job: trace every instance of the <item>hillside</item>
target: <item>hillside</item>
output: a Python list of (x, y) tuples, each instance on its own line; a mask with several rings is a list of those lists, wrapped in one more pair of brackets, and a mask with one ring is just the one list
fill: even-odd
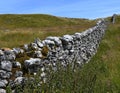
[[(117, 15), (115, 24), (110, 23), (110, 19), (111, 17), (106, 18), (107, 21), (108, 19), (109, 24), (105, 35), (101, 43), (97, 53), (92, 59), (90, 62), (84, 65), (73, 73), (73, 71), (69, 68), (66, 70), (61, 69), (56, 73), (48, 73), (52, 75), (52, 76), (47, 78), (51, 81), (46, 83), (48, 84), (42, 84), (40, 89), (40, 87), (36, 87), (36, 85), (39, 80), (39, 76), (36, 76), (36, 82), (35, 82), (31, 84), (28, 82), (24, 88), (25, 92), (26, 93), (38, 93), (38, 90), (42, 90), (41, 91), (41, 93), (120, 93), (120, 41), (120, 16), (118, 16)], [(84, 19), (64, 18), (57, 17), (46, 15), (0, 15), (0, 23), (1, 27), (0, 34), (0, 47), (10, 47), (10, 48), (19, 46), (32, 41), (37, 37), (40, 37), (40, 39), (43, 39), (50, 35), (55, 36), (61, 36), (64, 34), (70, 34), (74, 33), (78, 31), (82, 31), (86, 29), (95, 25), (95, 21), (88, 20)], [(13, 20), (13, 19), (17, 21), (10, 21), (10, 23), (4, 20)], [(23, 88), (18, 87), (18, 90), (21, 89), (23, 90)], [(36, 89), (32, 91), (31, 90), (31, 89)], [(43, 24), (42, 21), (39, 20), (43, 20)], [(9, 86), (8, 89), (9, 91)]]
[(6, 14), (4, 15), (0, 15), (0, 47), (17, 47), (26, 43), (28, 43), (34, 40), (35, 38), (40, 37), (40, 39), (45, 39), (47, 35), (48, 36), (52, 35), (53, 36), (61, 36), (65, 34), (72, 34), (79, 31), (83, 31), (88, 28), (93, 26), (94, 24), (95, 26), (95, 21), (90, 20), (86, 19), (70, 18), (57, 17), (55, 16), (41, 14), (21, 15), (10, 14)]
[[(86, 26), (86, 28), (89, 24), (91, 22), (87, 19), (83, 19), (71, 18), (66, 18), (58, 17), (50, 15), (40, 14), (22, 14), (24, 15), (20, 14), (22, 15), (18, 14), (19, 15), (13, 14), (2, 14), (4, 15), (0, 15), (0, 20), (1, 30), (3, 29), (7, 29), (12, 30), (10, 29), (27, 28), (38, 28), (49, 27), (64, 26), (69, 26), (78, 25), (82, 27), (82, 26), (84, 27)], [(84, 25), (85, 23), (86, 25)]]

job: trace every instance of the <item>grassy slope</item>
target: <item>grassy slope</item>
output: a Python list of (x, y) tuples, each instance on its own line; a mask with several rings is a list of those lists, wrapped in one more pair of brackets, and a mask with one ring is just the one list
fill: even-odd
[(85, 19), (66, 18), (52, 16), (50, 15), (39, 14), (27, 15), (19, 15), (8, 14), (4, 15), (0, 15), (0, 47), (17, 47), (26, 43), (28, 43), (34, 40), (35, 38), (40, 37), (40, 39), (44, 39), (48, 36), (52, 35), (53, 36), (61, 36), (65, 34), (72, 34), (76, 32), (77, 31), (82, 31), (94, 25), (95, 23), (95, 22)]

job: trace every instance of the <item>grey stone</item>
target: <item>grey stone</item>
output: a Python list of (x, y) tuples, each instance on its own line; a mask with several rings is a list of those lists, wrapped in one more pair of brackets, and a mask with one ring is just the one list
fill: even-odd
[(0, 57), (0, 61), (2, 61), (6, 60), (6, 56), (5, 55), (1, 55)]
[(17, 55), (19, 54), (23, 54), (24, 52), (24, 50), (20, 48), (13, 48), (13, 52)]
[(70, 50), (69, 53), (71, 56), (74, 52), (74, 50)]
[(30, 46), (31, 48), (37, 50), (38, 48), (37, 44), (35, 43), (31, 43)]
[(6, 75), (9, 80), (10, 76), (11, 78), (12, 72), (7, 72)]
[(5, 78), (4, 80), (0, 80), (2, 82), (6, 85), (8, 84), (8, 82)]
[(40, 65), (41, 61), (41, 59), (37, 58), (30, 58), (29, 60), (25, 60), (25, 62), (24, 63), (26, 67), (28, 67), (32, 65)]
[(11, 61), (15, 60), (16, 57), (13, 51), (9, 50), (5, 50), (4, 52), (5, 56), (4, 54), (5, 58), (5, 60), (7, 60)]
[(16, 71), (15, 76), (16, 77), (22, 77), (23, 76), (23, 72), (21, 71)]
[(69, 51), (72, 47), (73, 43), (73, 37), (70, 35), (63, 35), (65, 36), (61, 37), (62, 45), (64, 50), (69, 49)]
[(33, 73), (37, 72), (40, 68), (41, 63), (41, 59), (37, 58), (30, 58), (29, 60), (25, 60), (24, 65), (25, 63), (25, 66), (28, 70), (29, 73)]
[(3, 55), (4, 55), (4, 53), (1, 49), (0, 51), (0, 56)]
[(23, 47), (25, 51), (28, 51), (29, 49), (28, 44), (24, 44), (24, 47)]
[(64, 46), (66, 49), (71, 50), (73, 46), (73, 45), (69, 43), (68, 45)]
[(45, 45), (55, 45), (54, 41), (48, 40), (44, 40), (41, 42)]
[(19, 85), (23, 83), (25, 79), (24, 77), (17, 77), (14, 81), (15, 86), (16, 85)]
[(35, 50), (34, 57), (41, 58), (43, 56), (41, 52), (42, 51), (36, 51)]
[(45, 39), (50, 40), (55, 42), (55, 45), (60, 46), (62, 43), (59, 37), (50, 37), (52, 36), (48, 37)]
[(11, 72), (7, 72), (3, 70), (0, 70), (0, 78), (3, 79), (9, 79), (12, 74)]
[(80, 40), (81, 38), (81, 33), (75, 33), (74, 35), (76, 38), (76, 40)]
[(70, 35), (65, 35), (61, 38), (64, 40), (68, 42), (73, 40), (73, 37)]
[(102, 19), (97, 22), (97, 26), (101, 26), (101, 25), (104, 21), (104, 19)]
[(12, 63), (9, 61), (2, 61), (0, 67), (2, 70), (11, 71), (12, 69)]
[(5, 82), (4, 82), (0, 80), (0, 88), (5, 88), (6, 86)]
[(13, 68), (21, 68), (21, 63), (19, 62), (12, 62)]
[(6, 93), (6, 90), (5, 89), (1, 89), (0, 87), (0, 93)]
[(0, 70), (0, 78), (4, 78), (3, 79), (7, 78), (6, 73), (6, 71), (2, 70)]
[(13, 80), (9, 80), (9, 84), (8, 84), (12, 89), (15, 88), (15, 84)]
[(35, 42), (38, 46), (38, 47), (42, 48), (44, 46), (39, 38), (37, 38), (36, 40), (35, 38), (34, 44)]

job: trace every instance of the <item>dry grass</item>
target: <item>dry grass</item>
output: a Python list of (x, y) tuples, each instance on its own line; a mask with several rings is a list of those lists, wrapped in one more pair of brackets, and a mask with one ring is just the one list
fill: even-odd
[(18, 47), (26, 43), (30, 43), (31, 42), (36, 38), (38, 37), (43, 40), (44, 39), (48, 36), (61, 36), (65, 34), (74, 34), (75, 32), (79, 32), (83, 31), (88, 28), (93, 26), (94, 24), (95, 26), (95, 22), (91, 20), (83, 19), (65, 18), (61, 18), (53, 16), (47, 15), (35, 14), (37, 15), (0, 15), (0, 26), (1, 24), (0, 31), (0, 47), (10, 47), (10, 48), (14, 47)]

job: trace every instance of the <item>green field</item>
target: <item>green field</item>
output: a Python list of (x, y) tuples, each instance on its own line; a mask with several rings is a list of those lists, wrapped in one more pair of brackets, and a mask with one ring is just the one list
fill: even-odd
[[(37, 75), (36, 78), (36, 82), (30, 83), (29, 81), (27, 85), (26, 85), (24, 89), (24, 93), (120, 93), (120, 41), (120, 16), (116, 16), (116, 23), (114, 24), (109, 23), (106, 33), (101, 43), (97, 53), (91, 60), (88, 64), (85, 64), (82, 68), (78, 68), (76, 72), (73, 73), (72, 69), (69, 67), (65, 70), (62, 69), (56, 73), (51, 72), (49, 78), (50, 82), (46, 84), (42, 84), (41, 87), (36, 86), (36, 85), (39, 80)], [(35, 39), (33, 38), (40, 37), (40, 39), (44, 39), (45, 37), (50, 35), (55, 36), (61, 36), (64, 34), (71, 34), (76, 32), (77, 31), (82, 31), (86, 29), (95, 25), (95, 20), (77, 19), (62, 18), (46, 15), (0, 15), (0, 24), (2, 28), (1, 27), (0, 34), (0, 47), (8, 47), (12, 48), (13, 47), (17, 47), (25, 43), (29, 43)], [(11, 24), (7, 24), (5, 23), (6, 21), (4, 20), (10, 20)], [(10, 31), (2, 31), (6, 29)], [(18, 87), (18, 91), (22, 88)], [(105, 20), (109, 20), (109, 17), (108, 19)]]
[(84, 31), (86, 29), (94, 25), (95, 25), (95, 21), (86, 19), (68, 18), (57, 17), (49, 15), (40, 14), (22, 15), (18, 15), (6, 14), (4, 15), (0, 15), (0, 47), (10, 47), (10, 48), (14, 47), (18, 47), (26, 43), (30, 43), (31, 42), (36, 38), (38, 37), (43, 40), (44, 39), (48, 36), (61, 36), (65, 34), (72, 34), (76, 32)]

